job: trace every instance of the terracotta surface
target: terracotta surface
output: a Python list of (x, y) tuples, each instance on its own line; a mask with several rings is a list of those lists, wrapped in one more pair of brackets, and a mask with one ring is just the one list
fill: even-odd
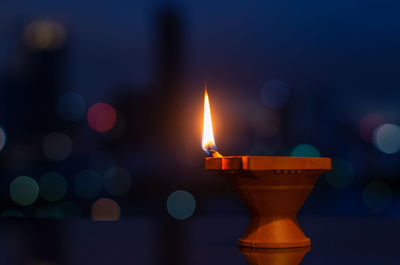
[(245, 257), (249, 265), (298, 265), (302, 261), (305, 254), (311, 249), (310, 247), (294, 248), (278, 248), (274, 249), (256, 248), (247, 248), (239, 247), (239, 250)]
[(303, 247), (310, 245), (310, 239), (305, 236), (297, 221), (296, 216), (301, 207), (311, 191), (318, 176), (331, 169), (331, 158), (301, 157), (279, 157), (257, 156), (231, 156), (221, 158), (209, 157), (205, 159), (205, 169), (210, 170), (215, 170), (229, 178), (234, 188), (251, 213), (252, 218), (244, 235), (238, 240), (239, 246), (259, 248), (280, 248)]

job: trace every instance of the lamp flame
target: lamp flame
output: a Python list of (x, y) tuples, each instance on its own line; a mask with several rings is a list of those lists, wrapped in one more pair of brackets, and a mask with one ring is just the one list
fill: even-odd
[(207, 91), (207, 88), (205, 88), (204, 107), (204, 113), (203, 128), (202, 147), (205, 152), (209, 154), (211, 154), (212, 151), (216, 151), (217, 150), (214, 139), (213, 132), (211, 115), (209, 99)]

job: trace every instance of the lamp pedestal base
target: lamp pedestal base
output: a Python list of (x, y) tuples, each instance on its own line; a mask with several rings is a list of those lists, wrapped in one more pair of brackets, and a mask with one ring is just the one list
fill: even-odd
[(259, 248), (281, 248), (304, 247), (311, 245), (311, 240), (305, 236), (296, 220), (286, 219), (275, 220), (270, 218), (263, 218), (253, 217), (245, 233), (242, 238), (238, 239), (238, 245), (242, 247)]
[(216, 170), (221, 174), (228, 177), (237, 193), (248, 209), (252, 217), (251, 221), (242, 238), (238, 240), (239, 246), (254, 248), (289, 248), (310, 246), (310, 239), (305, 236), (296, 218), (298, 212), (314, 186), (318, 176), (331, 169), (331, 158), (301, 157), (276, 157), (246, 156), (236, 157), (206, 158), (206, 169)]
[(267, 249), (247, 248), (243, 248), (239, 247), (239, 251), (243, 254), (250, 265), (296, 265), (300, 264), (305, 254), (310, 251), (310, 247), (293, 248), (283, 249)]

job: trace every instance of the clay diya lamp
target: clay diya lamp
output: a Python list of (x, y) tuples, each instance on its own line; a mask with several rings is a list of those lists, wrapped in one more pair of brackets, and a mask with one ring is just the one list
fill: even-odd
[(251, 215), (251, 221), (245, 233), (238, 241), (239, 246), (255, 248), (286, 248), (310, 246), (310, 239), (305, 236), (296, 218), (298, 212), (313, 188), (318, 176), (331, 169), (331, 159), (315, 157), (287, 157), (265, 156), (222, 156), (217, 152), (213, 135), (210, 107), (207, 91), (205, 92), (204, 109), (203, 136), (202, 143), (203, 150), (212, 156), (205, 159), (205, 168), (219, 173), (229, 178), (233, 187), (249, 210)]
[(209, 157), (205, 159), (205, 169), (213, 170), (229, 178), (233, 187), (250, 212), (251, 216), (251, 221), (245, 233), (238, 241), (239, 246), (259, 248), (285, 248), (310, 246), (310, 239), (305, 236), (296, 218), (298, 212), (313, 188), (318, 176), (331, 169), (331, 158), (305, 157), (240, 156), (226, 156), (222, 157)]

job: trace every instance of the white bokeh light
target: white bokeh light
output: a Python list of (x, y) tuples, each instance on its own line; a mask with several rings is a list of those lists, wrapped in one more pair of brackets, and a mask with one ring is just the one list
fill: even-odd
[(397, 152), (400, 151), (400, 128), (398, 125), (392, 124), (384, 124), (380, 126), (374, 131), (374, 144), (377, 149), (387, 154), (392, 154)]
[(0, 152), (3, 149), (6, 143), (6, 138), (7, 140), (6, 134), (3, 128), (0, 127)]

